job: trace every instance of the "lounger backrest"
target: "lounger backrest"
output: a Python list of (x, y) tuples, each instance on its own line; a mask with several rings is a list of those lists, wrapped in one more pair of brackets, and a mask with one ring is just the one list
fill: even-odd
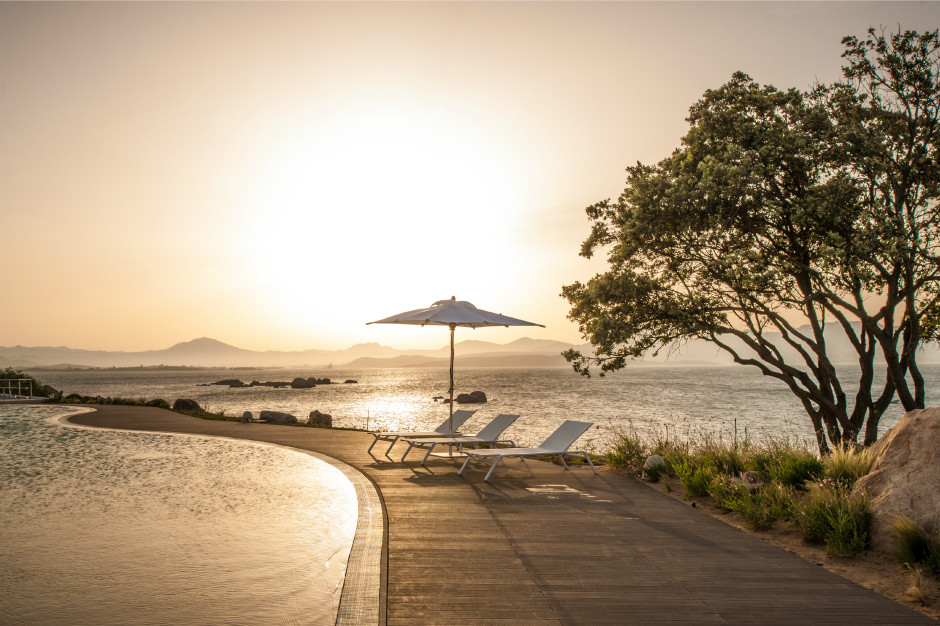
[(477, 411), (473, 410), (457, 410), (452, 413), (453, 426), (451, 429), (450, 422), (451, 418), (445, 419), (443, 423), (434, 430), (444, 435), (449, 435), (452, 431), (455, 432)]
[(480, 430), (475, 436), (480, 439), (486, 441), (495, 441), (520, 415), (500, 414)]
[(561, 452), (565, 451), (585, 432), (594, 424), (590, 422), (579, 422), (570, 420), (566, 420), (563, 424), (550, 435), (539, 447), (548, 450)]

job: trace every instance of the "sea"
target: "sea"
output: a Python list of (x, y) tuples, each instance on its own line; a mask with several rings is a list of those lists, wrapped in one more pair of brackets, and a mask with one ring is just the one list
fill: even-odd
[[(741, 365), (638, 365), (600, 377), (585, 378), (568, 368), (455, 368), (455, 394), (484, 391), (487, 403), (459, 407), (478, 411), (462, 430), (473, 434), (499, 412), (521, 415), (505, 434), (520, 446), (540, 444), (563, 420), (571, 419), (595, 424), (579, 441), (578, 447), (599, 453), (609, 448), (619, 433), (631, 431), (651, 438), (707, 435), (727, 439), (758, 439), (769, 437), (808, 442), (815, 449), (814, 432), (801, 404), (784, 384)], [(208, 369), (177, 371), (133, 370), (43, 372), (36, 377), (66, 393), (131, 398), (194, 399), (205, 409), (234, 416), (268, 410), (291, 413), (303, 422), (314, 409), (332, 416), (334, 426), (379, 430), (426, 430), (437, 426), (448, 417), (448, 368), (404, 368), (338, 369)], [(331, 384), (304, 389), (262, 387), (232, 388), (211, 383), (233, 378), (246, 382), (292, 381), (296, 377), (330, 378)], [(940, 402), (940, 364), (923, 365), (928, 402)], [(905, 411), (895, 403), (881, 419), (881, 433), (902, 418)], [(845, 385), (850, 396), (854, 395), (850, 381)]]
[(337, 469), (320, 459), (292, 449), (239, 440), (84, 428), (64, 425), (59, 420), (76, 410), (60, 406), (0, 404), (0, 623), (31, 625), (219, 625), (334, 624), (357, 517), (357, 498), (350, 481)]

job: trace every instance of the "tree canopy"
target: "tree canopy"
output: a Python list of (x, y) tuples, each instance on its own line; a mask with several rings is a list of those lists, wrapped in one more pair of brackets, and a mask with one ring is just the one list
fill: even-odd
[[(906, 410), (924, 407), (924, 382), (917, 364), (917, 347), (940, 336), (940, 229), (940, 161), (940, 42), (937, 31), (887, 33), (870, 28), (867, 38), (845, 37), (843, 81), (803, 91), (762, 86), (739, 71), (723, 86), (709, 91), (689, 109), (689, 130), (674, 153), (656, 164), (628, 167), (626, 188), (616, 201), (604, 200), (586, 208), (593, 228), (580, 253), (587, 258), (604, 249), (609, 269), (584, 283), (566, 285), (562, 292), (571, 304), (569, 316), (595, 348), (594, 355), (566, 352), (576, 371), (588, 375), (595, 364), (604, 372), (624, 368), (629, 359), (692, 339), (708, 340), (741, 362), (785, 383), (800, 400), (813, 425), (821, 452), (859, 439), (870, 445), (877, 438), (879, 420), (896, 395)], [(835, 364), (827, 349), (835, 334), (853, 347), (855, 364)], [(876, 373), (883, 373), (883, 383), (875, 390)]]

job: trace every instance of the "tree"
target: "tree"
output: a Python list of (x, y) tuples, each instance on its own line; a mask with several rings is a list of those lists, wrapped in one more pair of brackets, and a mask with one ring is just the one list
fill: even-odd
[[(910, 31), (888, 37), (870, 30), (867, 41), (845, 38), (845, 81), (803, 92), (758, 85), (742, 72), (718, 89), (708, 91), (689, 111), (690, 129), (677, 150), (657, 164), (629, 167), (626, 188), (615, 203), (608, 199), (586, 208), (593, 228), (580, 253), (587, 257), (605, 248), (610, 269), (586, 282), (565, 286), (562, 293), (571, 304), (569, 316), (595, 348), (594, 356), (571, 351), (564, 355), (582, 375), (598, 364), (602, 373), (625, 367), (629, 359), (692, 339), (706, 339), (735, 359), (785, 383), (801, 402), (812, 423), (821, 453), (864, 437), (865, 445), (875, 442), (880, 418), (897, 393), (906, 410), (923, 407), (924, 390), (915, 355), (922, 341), (938, 339), (940, 258), (938, 251), (938, 122), (940, 42), (937, 31), (921, 35)], [(836, 332), (854, 348), (854, 366), (837, 368), (827, 348)], [(886, 373), (883, 387), (872, 389), (879, 367)]]

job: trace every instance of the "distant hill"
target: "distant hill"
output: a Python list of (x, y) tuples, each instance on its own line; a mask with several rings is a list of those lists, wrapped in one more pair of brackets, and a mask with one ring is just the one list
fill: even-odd
[[(203, 337), (179, 343), (162, 350), (135, 352), (82, 350), (65, 347), (0, 347), (0, 367), (30, 368), (68, 365), (74, 368), (147, 367), (162, 366), (215, 367), (239, 368), (294, 367), (321, 368), (331, 364), (335, 367), (367, 368), (372, 367), (439, 367), (448, 365), (449, 345), (435, 350), (403, 350), (374, 343), (357, 344), (343, 350), (263, 351), (245, 350), (214, 339)], [(455, 345), (456, 365), (460, 367), (540, 367), (567, 366), (560, 353), (573, 347), (587, 354), (592, 352), (590, 344), (575, 345), (559, 341), (524, 338), (503, 344), (468, 339)], [(675, 349), (662, 350), (658, 357), (648, 356), (640, 361), (645, 364), (731, 363), (731, 358), (712, 344), (702, 341), (693, 341)], [(855, 361), (855, 352), (839, 332), (826, 341), (834, 363), (850, 363)], [(940, 349), (933, 345), (922, 349), (919, 358), (922, 363), (940, 363)], [(782, 348), (790, 359), (792, 350)]]
[[(434, 350), (401, 350), (375, 343), (358, 344), (342, 350), (266, 351), (245, 350), (210, 338), (204, 337), (176, 344), (164, 350), (136, 352), (83, 350), (66, 347), (0, 347), (0, 367), (30, 368), (68, 365), (73, 368), (89, 368), (175, 366), (206, 367), (323, 367), (327, 365), (355, 367), (418, 367), (447, 365), (449, 346)], [(506, 344), (472, 341), (458, 343), (455, 347), (460, 366), (495, 363), (504, 366), (528, 367), (566, 364), (560, 356), (562, 351), (576, 346), (562, 342), (545, 340), (522, 339)]]

